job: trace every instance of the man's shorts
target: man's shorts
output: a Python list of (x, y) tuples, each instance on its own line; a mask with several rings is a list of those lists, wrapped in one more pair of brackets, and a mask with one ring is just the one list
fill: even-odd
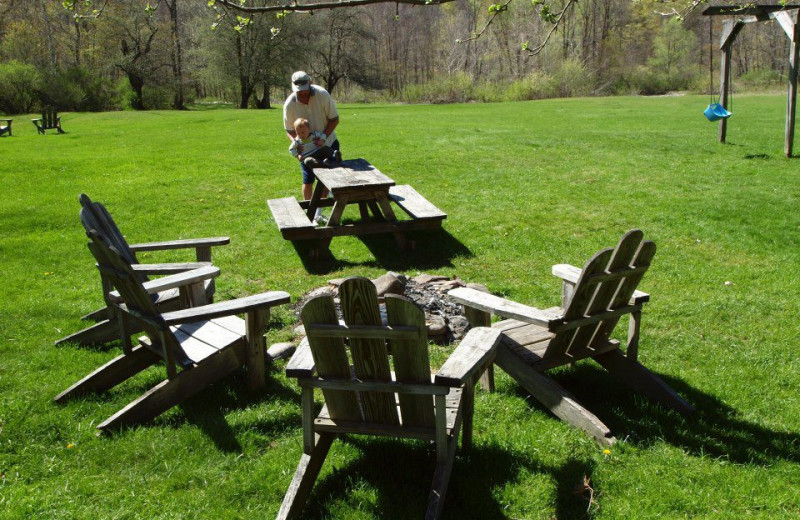
[[(311, 184), (315, 181), (315, 177), (312, 170), (308, 168), (301, 162), (300, 163), (303, 179), (303, 184)], [(330, 146), (331, 149), (340, 151), (340, 144), (337, 138)]]

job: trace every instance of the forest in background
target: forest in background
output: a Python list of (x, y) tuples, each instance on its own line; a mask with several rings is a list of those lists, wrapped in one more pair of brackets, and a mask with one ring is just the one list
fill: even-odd
[[(212, 8), (206, 0), (112, 0), (98, 17), (74, 17), (61, 0), (0, 0), (0, 113), (31, 113), (46, 104), (73, 111), (182, 108), (193, 102), (226, 102), (242, 108), (269, 108), (287, 96), (291, 71), (305, 69), (339, 101), (430, 103), (527, 100), (556, 97), (637, 94), (653, 95), (679, 91), (707, 92), (718, 90), (720, 18), (701, 17), (702, 5), (683, 20), (662, 14), (666, 4), (652, 0), (588, 0), (572, 3), (544, 49), (537, 54), (530, 50), (547, 37), (553, 17), (543, 13), (542, 0), (514, 0), (502, 6), (503, 11), (485, 28), (492, 11), (502, 4), (464, 0), (433, 6), (382, 3), (360, 7), (301, 12), (248, 14)], [(734, 90), (780, 90), (785, 86), (790, 41), (774, 21), (749, 25), (733, 45)], [(710, 25), (713, 20), (713, 71), (709, 71)]]

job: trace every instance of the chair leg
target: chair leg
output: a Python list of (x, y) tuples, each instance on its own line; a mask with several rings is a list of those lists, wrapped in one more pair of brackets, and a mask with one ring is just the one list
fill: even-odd
[[(54, 345), (59, 346), (66, 343), (74, 343), (86, 346), (101, 344), (115, 340), (120, 339), (120, 330), (118, 322), (115, 318), (114, 320), (104, 320), (56, 341)], [(133, 331), (131, 334), (142, 331)]]
[(109, 307), (103, 307), (87, 314), (81, 317), (81, 320), (93, 321), (97, 322), (109, 319), (113, 316), (113, 313)]
[(124, 425), (129, 425), (147, 421), (156, 417), (167, 410), (204, 389), (211, 384), (241, 367), (241, 362), (233, 348), (228, 348), (209, 357), (193, 368), (186, 369), (180, 372), (171, 379), (163, 381), (146, 392), (97, 426), (98, 430), (102, 432), (117, 428)]
[(448, 442), (447, 455), (443, 460), (437, 462), (436, 470), (435, 471), (429, 496), (428, 506), (425, 515), (425, 520), (437, 520), (441, 515), (445, 500), (447, 490), (455, 459), (455, 452), (457, 444), (457, 432), (453, 433)]
[(616, 441), (609, 428), (597, 417), (578, 403), (573, 396), (551, 378), (538, 372), (526, 364), (515, 354), (501, 343), (497, 349), (496, 364), (506, 372), (555, 415), (566, 422), (586, 432), (597, 440), (600, 444), (611, 445)]
[(62, 403), (76, 395), (88, 392), (102, 392), (113, 387), (161, 360), (161, 358), (145, 347), (139, 346), (132, 350), (130, 354), (121, 355), (96, 370), (71, 386), (54, 398), (55, 402)]
[(617, 349), (592, 358), (634, 390), (646, 396), (671, 408), (684, 415), (688, 415), (694, 412), (695, 408), (689, 403), (683, 399), (669, 386), (660, 378), (638, 362), (625, 356)]
[(303, 453), (291, 483), (288, 489), (276, 518), (278, 520), (286, 520), (299, 517), (305, 503), (321, 470), (323, 464), (336, 435), (332, 433), (320, 433), (310, 454)]

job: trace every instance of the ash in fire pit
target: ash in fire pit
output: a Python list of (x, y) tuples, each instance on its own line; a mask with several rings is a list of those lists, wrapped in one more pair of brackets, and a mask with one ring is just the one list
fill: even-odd
[[(422, 274), (410, 279), (401, 274), (389, 272), (373, 281), (376, 286), (382, 314), (385, 320), (385, 310), (383, 306), (383, 297), (387, 294), (398, 294), (408, 297), (424, 310), (429, 339), (441, 344), (461, 339), (469, 329), (469, 324), (460, 305), (450, 300), (446, 293), (453, 288), (465, 286), (488, 292), (487, 288), (481, 284), (465, 283), (457, 277), (452, 279), (445, 276)], [(314, 289), (301, 298), (294, 310), (298, 318), (303, 305), (311, 298), (325, 293), (334, 295), (338, 313), (341, 319), (338, 297), (338, 287), (345, 279), (330, 280), (327, 286)], [(301, 325), (297, 331), (304, 335)]]

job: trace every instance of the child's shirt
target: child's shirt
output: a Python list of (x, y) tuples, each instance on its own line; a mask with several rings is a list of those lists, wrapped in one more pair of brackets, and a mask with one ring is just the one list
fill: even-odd
[(295, 157), (299, 156), (303, 158), (308, 157), (320, 148), (321, 148), (314, 143), (315, 139), (321, 138), (321, 132), (311, 131), (307, 139), (295, 138), (289, 149), (290, 154)]

